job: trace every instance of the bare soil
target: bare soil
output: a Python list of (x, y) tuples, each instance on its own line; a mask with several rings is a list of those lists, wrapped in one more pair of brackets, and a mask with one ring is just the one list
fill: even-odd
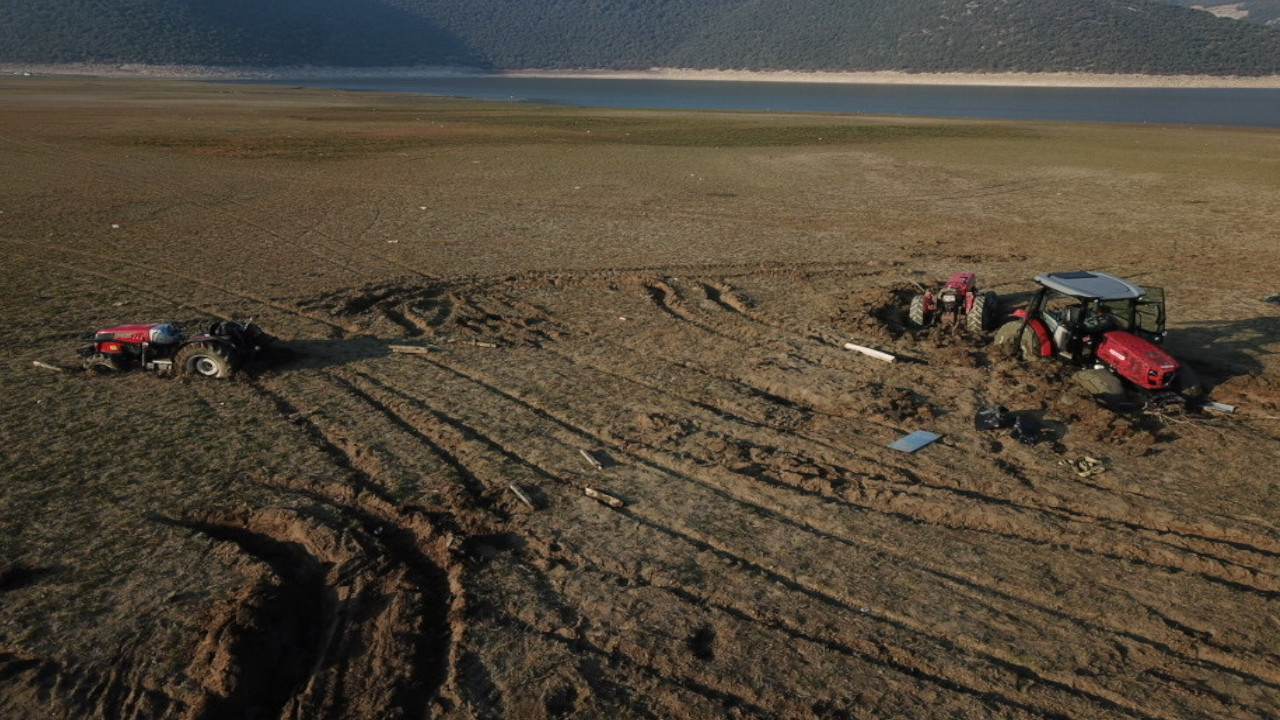
[[(0, 340), (6, 348), (0, 397), (0, 717), (125, 719), (320, 718), (1273, 718), (1280, 714), (1280, 491), (1280, 307), (1260, 300), (1280, 292), (1280, 133), (1271, 130), (954, 121), (836, 115), (598, 111), (313, 90), (135, 80), (0, 78)], [(905, 324), (909, 295), (964, 269), (1014, 307), (1039, 271), (1102, 269), (1166, 290), (1172, 318), (1168, 348), (1204, 376), (1212, 398), (1238, 410), (1113, 412), (1084, 395), (1061, 365), (1020, 363), (992, 350), (989, 337)], [(254, 319), (293, 351), (274, 366), (225, 381), (48, 371), (33, 361), (72, 365), (80, 333), (123, 322), (180, 321), (193, 328), (226, 317)], [(1042, 420), (1053, 436), (1033, 446), (973, 424), (977, 409), (995, 403)], [(943, 435), (914, 454), (886, 447), (915, 429)], [(849, 341), (902, 356), (892, 365), (843, 349)], [(1096, 457), (1106, 471), (1082, 477), (1070, 462)], [(588, 486), (624, 501), (618, 509), (586, 495)]]

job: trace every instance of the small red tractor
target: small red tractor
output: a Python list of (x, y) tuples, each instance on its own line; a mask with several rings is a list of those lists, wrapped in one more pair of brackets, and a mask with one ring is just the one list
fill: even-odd
[(916, 327), (925, 327), (942, 320), (958, 325), (962, 319), (966, 330), (980, 334), (991, 329), (997, 316), (998, 299), (993, 292), (979, 293), (975, 273), (959, 272), (953, 274), (944, 286), (936, 291), (929, 290), (912, 298), (908, 312), (908, 318)]
[(1023, 359), (1056, 359), (1084, 367), (1074, 379), (1091, 393), (1113, 404), (1124, 398), (1127, 386), (1160, 403), (1201, 397), (1203, 389), (1195, 372), (1158, 346), (1166, 336), (1164, 294), (1161, 288), (1145, 288), (1102, 272), (1080, 271), (1048, 273), (1035, 276), (1039, 287), (1026, 308), (1017, 310), (996, 332), (994, 344), (1014, 349)]
[(216, 321), (207, 332), (188, 336), (178, 323), (125, 324), (86, 334), (83, 339), (91, 341), (78, 350), (86, 370), (101, 372), (117, 372), (138, 368), (156, 371), (161, 374), (187, 374), (215, 378), (225, 378), (247, 363), (265, 359), (274, 340), (251, 321)]

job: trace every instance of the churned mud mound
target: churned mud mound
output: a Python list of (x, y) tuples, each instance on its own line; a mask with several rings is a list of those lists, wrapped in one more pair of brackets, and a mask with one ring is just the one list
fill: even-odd
[[(0, 434), (6, 454), (0, 511), (0, 717), (78, 720), (698, 718), (968, 718), (1267, 719), (1280, 716), (1280, 529), (1273, 467), (1280, 447), (1279, 316), (1254, 277), (1276, 276), (1275, 135), (1239, 129), (1099, 128), (827, 116), (617, 113), (245, 87), (106, 88), (72, 80), (51, 90), (0, 93), (0, 250), (4, 253)], [(1166, 288), (1171, 322), (1166, 346), (1204, 377), (1214, 409), (1099, 404), (1061, 364), (1020, 362), (993, 350), (989, 335), (907, 322), (909, 297), (958, 271), (971, 271), (1010, 308), (1023, 301), (1035, 273), (1086, 266)], [(292, 352), (280, 362), (221, 381), (63, 370), (81, 332), (125, 322), (251, 318)], [(978, 411), (1000, 405), (1020, 427), (978, 428)], [(918, 430), (938, 437), (912, 453), (889, 445)], [(894, 363), (845, 348), (850, 343), (893, 355)]]

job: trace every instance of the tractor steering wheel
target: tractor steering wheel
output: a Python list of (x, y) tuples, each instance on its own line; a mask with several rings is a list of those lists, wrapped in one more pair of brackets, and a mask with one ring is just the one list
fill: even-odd
[(1114, 319), (1110, 312), (1104, 309), (1099, 309), (1087, 314), (1081, 324), (1084, 330), (1093, 333), (1098, 333), (1110, 329), (1114, 323)]

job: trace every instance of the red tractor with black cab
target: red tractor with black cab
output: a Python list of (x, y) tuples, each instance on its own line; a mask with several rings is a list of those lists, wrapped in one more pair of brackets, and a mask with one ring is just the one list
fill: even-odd
[(1160, 347), (1166, 334), (1164, 294), (1161, 288), (1143, 287), (1101, 271), (1051, 272), (1034, 277), (1038, 287), (1026, 308), (1018, 309), (996, 332), (994, 344), (1012, 349), (1024, 359), (1055, 359), (1083, 367), (1075, 379), (1091, 393), (1112, 402), (1124, 397), (1128, 387), (1161, 402), (1199, 398), (1204, 391), (1195, 372)]
[(916, 327), (926, 327), (942, 321), (955, 325), (963, 322), (965, 329), (973, 333), (980, 334), (992, 329), (997, 315), (998, 296), (991, 292), (979, 292), (975, 273), (957, 272), (952, 275), (944, 286), (936, 291), (929, 290), (912, 298), (908, 311), (908, 318)]
[(248, 363), (266, 359), (274, 339), (251, 321), (223, 321), (214, 322), (207, 332), (187, 335), (179, 323), (158, 323), (124, 324), (87, 334), (83, 339), (91, 341), (78, 350), (86, 370), (101, 372), (119, 372), (132, 369), (154, 370), (160, 374), (177, 374), (219, 378), (226, 378)]

